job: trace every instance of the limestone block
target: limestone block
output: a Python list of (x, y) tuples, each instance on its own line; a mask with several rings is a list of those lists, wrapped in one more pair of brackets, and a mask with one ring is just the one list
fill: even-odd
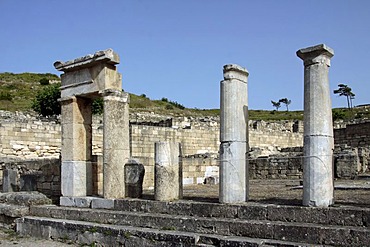
[(66, 161), (71, 160), (82, 161), (87, 160), (91, 160), (92, 152), (92, 143), (91, 126), (83, 124), (62, 124), (63, 130), (62, 145), (61, 150), (62, 160)]
[(75, 123), (76, 124), (90, 124), (92, 123), (91, 100), (91, 99), (84, 98), (78, 97), (69, 97), (65, 98), (61, 98), (60, 103), (61, 101), (61, 123), (71, 124)]
[(113, 199), (95, 198), (92, 201), (91, 208), (104, 209), (113, 209), (115, 204), (115, 200)]
[(87, 163), (91, 163), (84, 161), (62, 161), (61, 174), (61, 191), (63, 196), (87, 196)]
[(177, 200), (181, 198), (182, 192), (182, 185), (179, 184), (182, 183), (182, 178), (180, 174), (181, 170), (180, 159), (179, 160), (180, 151), (179, 144), (172, 142), (155, 142), (155, 187), (154, 194), (155, 200), (162, 201), (166, 201)]

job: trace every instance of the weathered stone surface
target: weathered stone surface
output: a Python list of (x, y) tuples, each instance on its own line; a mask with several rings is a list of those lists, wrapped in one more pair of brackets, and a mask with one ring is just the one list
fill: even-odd
[(95, 198), (92, 200), (91, 207), (92, 208), (109, 209), (110, 209), (114, 208), (115, 202), (115, 200), (113, 199), (96, 198)]
[(61, 103), (62, 119), (61, 117), (62, 129), (62, 145), (61, 149), (62, 161), (84, 161), (91, 160), (92, 152), (92, 132), (91, 125), (92, 121), (91, 116), (92, 115), (91, 108), (91, 100), (83, 98), (77, 97), (72, 97), (67, 100), (62, 100)]
[(86, 95), (97, 94), (100, 90), (112, 89), (121, 90), (121, 75), (117, 73), (115, 65), (119, 63), (119, 57), (113, 50), (109, 49), (108, 50), (96, 52), (94, 55), (89, 55), (66, 62), (62, 62), (58, 61), (54, 63), (56, 69), (65, 73), (61, 75), (62, 80), (61, 93), (61, 97), (63, 98), (76, 95)]
[(307, 206), (328, 206), (332, 204), (334, 195), (333, 180), (333, 153), (334, 143), (330, 92), (328, 75), (330, 64), (330, 60), (334, 53), (332, 49), (323, 44), (311, 47), (297, 51), (297, 56), (301, 58), (304, 62), (304, 157), (303, 186), (304, 184), (303, 197), (303, 204)]
[(180, 159), (180, 148), (179, 143), (167, 142), (155, 142), (155, 183), (154, 194), (155, 200), (162, 201), (166, 201), (177, 200), (181, 198), (182, 192), (182, 188), (179, 184), (182, 182), (180, 174), (181, 170)]
[(69, 197), (64, 196), (60, 197), (60, 205), (62, 206), (73, 207), (86, 208), (90, 208), (91, 206), (91, 204), (94, 199), (93, 197)]
[(31, 192), (18, 192), (0, 193), (0, 203), (15, 204), (15, 205), (28, 206), (35, 205), (50, 204), (51, 200), (43, 194), (35, 191)]
[(3, 192), (15, 192), (19, 190), (18, 186), (17, 185), (17, 172), (16, 170), (6, 169), (3, 172), (3, 180), (2, 178), (3, 184)]
[(343, 148), (340, 152), (334, 151), (335, 177), (339, 178), (343, 178), (352, 179), (356, 178), (361, 171), (362, 169), (359, 157), (358, 149), (356, 148)]
[(129, 159), (130, 154), (129, 141), (129, 94), (124, 92), (113, 90), (110, 90), (102, 92), (104, 100), (104, 138), (103, 142), (104, 166), (104, 177), (103, 181), (104, 185), (104, 198), (114, 199), (115, 198), (125, 198), (125, 177), (124, 166)]
[(143, 183), (145, 171), (143, 164), (136, 162), (138, 161), (133, 160), (129, 160), (129, 162), (125, 164), (125, 184), (126, 188), (125, 189), (126, 197), (137, 198), (138, 198), (142, 197), (143, 185)]
[(87, 166), (91, 166), (91, 162), (81, 161), (62, 161), (61, 176), (61, 191), (63, 196), (87, 196)]
[(25, 174), (20, 176), (20, 191), (37, 191), (37, 181), (40, 174)]
[(243, 202), (247, 200), (248, 196), (248, 163), (246, 159), (246, 154), (248, 149), (248, 103), (247, 78), (249, 74), (247, 70), (237, 65), (224, 65), (224, 79), (221, 83), (221, 102), (220, 143), (220, 194), (219, 198), (221, 203), (228, 203)]

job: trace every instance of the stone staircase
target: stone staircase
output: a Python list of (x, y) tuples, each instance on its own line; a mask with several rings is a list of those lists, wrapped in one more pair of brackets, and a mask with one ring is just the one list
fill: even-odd
[(75, 207), (47, 205), (30, 206), (30, 215), (16, 220), (17, 230), (20, 234), (50, 239), (68, 240), (80, 244), (95, 244), (103, 246), (370, 246), (370, 208), (364, 208), (343, 206), (326, 208), (315, 208), (255, 203), (251, 202), (240, 204), (225, 204), (190, 201), (162, 202), (150, 200), (135, 199), (106, 200), (99, 198), (86, 197), (82, 198), (62, 198), (62, 204), (69, 204)]

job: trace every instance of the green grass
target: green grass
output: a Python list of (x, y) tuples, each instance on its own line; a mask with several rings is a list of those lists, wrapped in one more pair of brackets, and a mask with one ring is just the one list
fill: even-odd
[[(38, 91), (43, 87), (40, 83), (41, 79), (45, 78), (49, 80), (56, 80), (60, 79), (57, 75), (48, 73), (41, 74), (31, 73), (26, 73), (16, 74), (7, 72), (5, 73), (0, 73), (0, 110), (17, 111), (27, 111), (31, 110), (31, 105)], [(181, 104), (163, 97), (161, 100), (152, 100), (148, 98), (144, 94), (140, 95), (130, 94), (130, 108), (133, 111), (150, 112), (154, 112), (158, 114), (167, 114), (175, 116), (207, 116), (211, 117), (219, 116), (221, 110), (217, 109), (198, 109), (184, 108)], [(254, 120), (276, 121), (281, 120), (303, 120), (303, 111), (293, 111), (249, 110), (249, 119)], [(336, 120), (342, 119), (344, 120), (361, 119), (365, 118), (370, 119), (370, 109), (363, 109), (355, 108), (351, 110), (344, 108), (333, 109), (333, 119)]]

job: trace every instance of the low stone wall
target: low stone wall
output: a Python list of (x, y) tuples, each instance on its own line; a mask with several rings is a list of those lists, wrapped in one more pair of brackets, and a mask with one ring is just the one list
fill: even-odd
[(335, 144), (341, 145), (345, 145), (345, 144), (352, 147), (370, 147), (370, 121), (366, 122), (353, 124), (349, 124), (342, 126), (338, 129), (334, 129), (334, 132)]
[[(16, 190), (23, 191), (36, 190), (48, 196), (54, 200), (58, 200), (61, 194), (60, 161), (61, 160), (53, 158), (44, 158), (42, 159), (23, 160), (19, 159), (2, 159), (0, 162), (0, 174), (1, 184), (2, 186), (3, 172), (6, 169), (13, 170), (17, 172), (17, 186)], [(29, 188), (30, 184), (32, 184), (33, 189)]]

